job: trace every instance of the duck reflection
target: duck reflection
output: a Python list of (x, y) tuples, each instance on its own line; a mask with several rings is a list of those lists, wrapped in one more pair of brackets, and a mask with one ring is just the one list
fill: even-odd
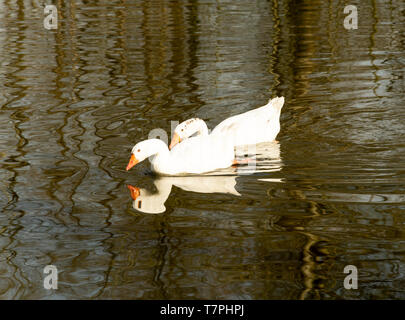
[(241, 175), (249, 175), (257, 173), (280, 171), (282, 166), (282, 162), (280, 156), (280, 144), (276, 141), (271, 142), (265, 142), (253, 145), (239, 146), (235, 148), (235, 158), (243, 163), (243, 158), (248, 159), (245, 165), (235, 167), (234, 173)]
[(156, 214), (164, 212), (166, 208), (164, 205), (171, 192), (172, 186), (175, 186), (189, 192), (208, 193), (217, 193), (232, 194), (240, 197), (240, 193), (235, 189), (237, 176), (186, 176), (184, 177), (160, 177), (154, 181), (157, 191), (158, 192), (152, 192), (146, 189), (128, 185), (133, 201), (133, 208), (138, 211), (151, 214)]
[[(238, 158), (247, 157), (249, 160), (246, 165), (239, 166), (220, 171), (220, 175), (188, 176), (163, 176), (156, 178), (153, 182), (156, 188), (155, 193), (144, 188), (128, 185), (133, 202), (133, 208), (140, 212), (152, 214), (157, 214), (165, 212), (166, 208), (164, 204), (170, 195), (173, 185), (185, 191), (201, 193), (216, 193), (231, 194), (237, 196), (242, 196), (235, 188), (237, 183), (236, 179), (241, 175), (252, 174), (260, 172), (269, 172), (280, 171), (282, 164), (280, 157), (280, 146), (276, 141), (254, 145), (238, 147), (235, 151)], [(261, 181), (280, 182), (280, 179), (257, 179)]]

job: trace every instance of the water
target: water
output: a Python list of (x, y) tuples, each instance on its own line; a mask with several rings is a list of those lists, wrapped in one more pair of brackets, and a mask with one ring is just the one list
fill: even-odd
[[(341, 1), (162, 1), (74, 1), (58, 2), (58, 30), (46, 30), (43, 26), (43, 1), (0, 1), (0, 299), (336, 299), (405, 299), (405, 217), (404, 6), (403, 1), (350, 1), (358, 7), (359, 27), (356, 31), (343, 29), (344, 5)], [(172, 121), (181, 121), (195, 116), (204, 118), (210, 129), (227, 117), (261, 106), (271, 97), (282, 95), (287, 99), (282, 111), (279, 141), (271, 156), (264, 154), (255, 174), (242, 174), (245, 167), (231, 168), (224, 177), (157, 178), (148, 173), (149, 164), (145, 161), (127, 173), (125, 169), (133, 144), (147, 138), (152, 129), (162, 128), (170, 138)], [(58, 290), (45, 290), (43, 268), (49, 264), (55, 265), (59, 272)], [(346, 290), (343, 285), (345, 265), (357, 266), (359, 282), (357, 290)], [(128, 185), (139, 188), (142, 199), (134, 205)]]

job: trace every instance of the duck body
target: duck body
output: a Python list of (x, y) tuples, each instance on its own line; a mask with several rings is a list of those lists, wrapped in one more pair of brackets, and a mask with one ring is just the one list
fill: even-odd
[[(214, 136), (218, 139), (226, 139), (236, 146), (246, 145), (274, 141), (280, 130), (280, 117), (281, 109), (284, 103), (284, 97), (277, 97), (269, 101), (266, 105), (226, 119), (217, 125), (209, 135)], [(190, 136), (194, 134), (203, 135), (208, 135), (209, 129), (203, 120), (197, 118), (193, 118), (185, 121), (177, 126), (170, 146), (180, 145), (178, 142), (185, 140)]]
[(233, 137), (234, 145), (237, 146), (253, 144), (274, 141), (280, 130), (280, 124), (279, 120), (281, 107), (277, 108), (279, 104), (284, 102), (284, 98), (275, 98), (283, 100), (271, 101), (266, 105), (256, 109), (228, 118), (217, 125), (211, 133), (211, 135), (224, 135)]
[[(132, 154), (136, 160), (135, 164), (149, 157), (152, 170), (157, 173), (163, 175), (173, 175), (196, 174), (200, 174), (231, 166), (235, 158), (234, 147), (224, 140), (220, 140), (214, 139), (210, 136), (198, 136), (189, 139), (177, 147), (170, 151), (167, 146), (162, 140), (156, 139), (151, 139), (143, 141), (133, 147)], [(127, 171), (132, 167), (128, 164)]]

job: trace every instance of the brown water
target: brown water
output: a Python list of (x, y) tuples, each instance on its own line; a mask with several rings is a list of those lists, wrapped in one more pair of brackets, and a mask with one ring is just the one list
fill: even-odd
[[(344, 3), (340, 1), (233, 1), (176, 1), (150, 0), (54, 1), (59, 10), (59, 26), (56, 31), (43, 28), (44, 1), (0, 0), (0, 208), (0, 299), (92, 298), (121, 299), (362, 299), (405, 298), (405, 213), (404, 4), (402, 0), (371, 1), (349, 1), (358, 7), (359, 27), (356, 31), (343, 29)], [(256, 173), (235, 176), (199, 178), (157, 178), (148, 174), (149, 162), (141, 163), (129, 172), (124, 171), (134, 143), (148, 138), (151, 129), (162, 128), (170, 135), (171, 121), (182, 121), (194, 115), (205, 119), (210, 128), (229, 116), (260, 106), (276, 95), (287, 98), (281, 114), (281, 128), (274, 156), (264, 156)], [(45, 290), (43, 267), (49, 264), (55, 265), (59, 272), (58, 290)], [(348, 290), (343, 287), (345, 265), (358, 267), (358, 290)], [(144, 200), (140, 210), (135, 210), (127, 185), (139, 187)], [(149, 214), (141, 210), (162, 213)]]

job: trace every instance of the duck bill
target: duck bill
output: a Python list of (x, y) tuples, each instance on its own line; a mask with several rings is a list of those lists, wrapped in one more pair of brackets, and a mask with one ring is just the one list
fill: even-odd
[(136, 187), (129, 185), (127, 185), (128, 189), (130, 190), (131, 196), (133, 200), (137, 200), (136, 199), (140, 194), (140, 189)]
[(132, 154), (129, 162), (126, 168), (127, 172), (129, 170), (139, 162), (139, 160)]
[(173, 137), (172, 138), (171, 142), (169, 146), (169, 150), (170, 150), (177, 144), (181, 142), (181, 139), (177, 133), (174, 133)]

